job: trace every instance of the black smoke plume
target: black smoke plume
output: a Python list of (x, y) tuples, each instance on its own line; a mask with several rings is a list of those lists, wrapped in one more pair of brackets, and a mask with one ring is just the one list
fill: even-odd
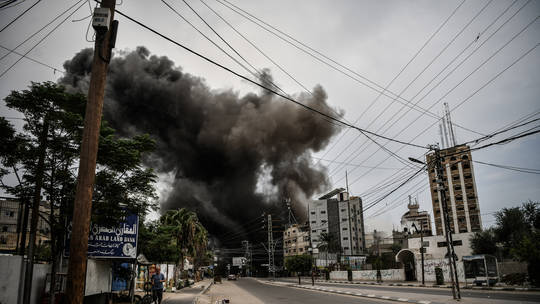
[[(161, 212), (174, 208), (186, 207), (196, 210), (206, 227), (215, 235), (229, 231), (251, 230), (243, 224), (261, 215), (263, 211), (278, 208), (285, 197), (290, 197), (297, 217), (304, 219), (306, 199), (329, 188), (325, 167), (316, 164), (309, 155), (324, 148), (339, 129), (322, 117), (266, 92), (252, 93), (242, 96), (231, 90), (211, 90), (203, 79), (184, 72), (165, 56), (153, 56), (145, 47), (140, 47), (135, 51), (122, 53), (111, 61), (107, 81), (104, 117), (120, 134), (149, 133), (157, 142), (157, 149), (146, 161), (147, 165), (156, 169), (168, 189), (161, 197)], [(87, 93), (91, 67), (92, 49), (84, 49), (63, 65), (67, 72), (60, 82), (72, 90)], [(295, 97), (306, 104), (326, 113), (336, 115), (326, 102), (327, 97), (322, 87), (316, 86), (312, 94), (300, 94)]]

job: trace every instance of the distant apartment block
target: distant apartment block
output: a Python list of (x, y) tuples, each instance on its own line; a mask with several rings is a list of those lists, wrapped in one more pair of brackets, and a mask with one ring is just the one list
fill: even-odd
[(309, 226), (305, 225), (293, 224), (287, 228), (284, 232), (283, 239), (283, 243), (284, 257), (292, 256), (296, 255), (309, 254), (310, 242)]
[(339, 239), (344, 255), (359, 255), (364, 253), (365, 245), (364, 225), (362, 201), (359, 197), (349, 197), (347, 192), (343, 192), (343, 188), (333, 190), (333, 191), (316, 200), (311, 201), (308, 205), (309, 222), (312, 244), (315, 248), (320, 244), (321, 233), (328, 233)]
[[(453, 147), (440, 150), (444, 170), (442, 178), (445, 186), (451, 230), (455, 233), (464, 233), (481, 231), (482, 227), (478, 200), (471, 154), (470, 147), (466, 145), (458, 145)], [(441, 195), (437, 189), (436, 174), (434, 163), (434, 153), (426, 155), (429, 173), (429, 178), (433, 209), (435, 226), (437, 235), (444, 235), (443, 225), (444, 221), (442, 209)]]
[[(15, 252), (22, 236), (22, 228), (24, 211), (25, 207), (17, 200), (9, 198), (0, 198), (0, 252), (5, 253), (11, 253)], [(48, 242), (50, 238), (50, 228), (48, 223), (44, 219), (40, 217), (38, 221), (38, 229), (36, 237), (37, 244), (40, 244)], [(32, 215), (32, 210), (28, 210), (29, 212), (26, 234), (26, 245), (28, 245), (30, 234), (30, 223)], [(50, 211), (49, 204), (45, 202), (41, 202), (40, 211), (47, 215)]]

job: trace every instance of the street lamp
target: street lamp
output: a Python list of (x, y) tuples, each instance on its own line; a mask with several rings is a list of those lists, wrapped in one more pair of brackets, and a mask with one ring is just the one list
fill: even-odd
[(425, 165), (425, 163), (417, 159), (411, 157), (407, 158), (412, 162), (413, 162)]

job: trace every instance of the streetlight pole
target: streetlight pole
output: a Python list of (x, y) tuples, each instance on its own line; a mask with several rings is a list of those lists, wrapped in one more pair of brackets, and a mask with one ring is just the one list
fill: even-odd
[(424, 258), (424, 254), (425, 250), (423, 240), (423, 228), (421, 224), (419, 225), (421, 226), (419, 231), (418, 230), (418, 229), (414, 223), (412, 225), (415, 229), (418, 232), (420, 232), (421, 243), (420, 247), (421, 255), (421, 259), (422, 277), (422, 285), (425, 285), (425, 277)]

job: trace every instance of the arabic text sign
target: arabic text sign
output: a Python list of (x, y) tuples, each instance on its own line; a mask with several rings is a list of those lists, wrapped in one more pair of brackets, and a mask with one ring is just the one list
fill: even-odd
[[(138, 220), (138, 215), (130, 215), (125, 218), (125, 220), (116, 227), (106, 227), (91, 223), (88, 241), (88, 257), (105, 258), (136, 258), (137, 248)], [(69, 255), (69, 243), (71, 234), (70, 230), (66, 244), (66, 255)]]

